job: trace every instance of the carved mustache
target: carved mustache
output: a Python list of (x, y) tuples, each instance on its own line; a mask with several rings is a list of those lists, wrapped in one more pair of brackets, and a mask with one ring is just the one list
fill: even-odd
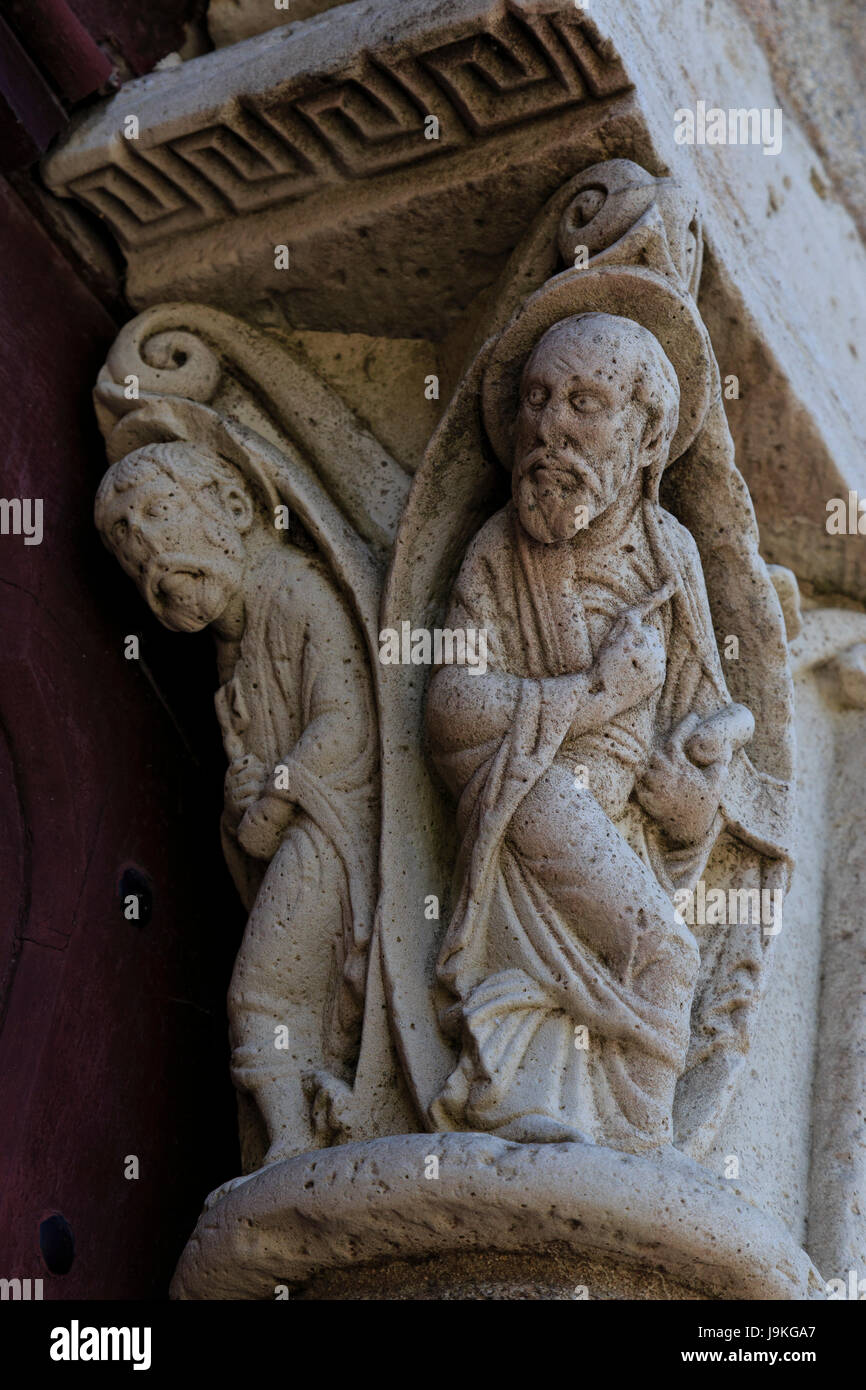
[(559, 451), (544, 447), (532, 450), (520, 461), (518, 473), (518, 483), (523, 482), (527, 477), (543, 468), (573, 485), (576, 483), (586, 487), (594, 497), (598, 497), (603, 490), (597, 474), (582, 457), (568, 450)]

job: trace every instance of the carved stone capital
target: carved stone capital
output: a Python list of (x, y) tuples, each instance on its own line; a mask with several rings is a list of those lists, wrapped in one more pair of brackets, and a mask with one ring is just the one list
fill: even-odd
[[(678, 24), (682, 55), (608, 0), (587, 11), (548, 0), (338, 4), (135, 83), (89, 113), (45, 163), (49, 186), (103, 216), (126, 254), (135, 316), (121, 331), (94, 388), (109, 464), (95, 507), (100, 534), (157, 618), (178, 633), (212, 629), (216, 648), (216, 709), (226, 757), (221, 843), (249, 918), (228, 996), (233, 1077), (240, 1096), (243, 1169), (212, 1192), (174, 1278), (176, 1298), (349, 1297), (627, 1297), (812, 1298), (840, 1259), (852, 1259), (863, 1234), (847, 1214), (858, 1163), (828, 1186), (814, 1175), (829, 1141), (813, 1133), (812, 1044), (791, 1045), (797, 1029), (834, 1037), (833, 1000), (845, 995), (842, 936), (821, 931), (824, 862), (849, 881), (831, 831), (841, 734), (866, 703), (866, 553), (825, 527), (824, 497), (852, 480), (851, 370), (832, 328), (822, 350), (838, 392), (809, 389), (802, 322), (778, 313), (769, 232), (746, 236), (739, 215), (768, 177), (678, 146), (668, 125), (673, 87), (685, 104), (706, 74), (692, 22)], [(847, 1131), (863, 1076), (848, 1049), (846, 1088), (828, 1086), (820, 1115)], [(820, 228), (831, 299), (841, 234), (811, 205), (788, 213), (790, 229)], [(849, 609), (824, 607), (814, 595), (834, 583)], [(789, 176), (792, 205), (809, 183), (795, 160)], [(824, 962), (833, 979), (818, 1003)]]

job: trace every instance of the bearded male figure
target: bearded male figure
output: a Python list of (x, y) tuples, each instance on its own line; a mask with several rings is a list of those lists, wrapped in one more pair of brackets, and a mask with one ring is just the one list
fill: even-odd
[(328, 1076), (347, 1082), (357, 1052), (375, 891), (375, 848), (378, 831), (378, 744), (370, 677), (363, 646), (346, 604), (319, 558), (278, 533), (254, 482), (208, 447), (172, 441), (140, 447), (109, 468), (98, 491), (95, 512), (101, 535), (161, 622), (176, 632), (213, 628), (221, 682), (215, 702), (228, 760), (222, 830), (226, 858), (250, 916), (228, 994), (233, 1076), (236, 1087), (253, 1098), (267, 1132), (266, 1164), (313, 1145), (307, 1080)]
[(741, 751), (755, 729), (750, 711), (732, 702), (721, 670), (697, 548), (690, 534), (658, 502), (659, 483), (678, 427), (681, 377), (652, 332), (631, 319), (593, 311), (559, 319), (539, 338), (523, 369), (515, 427), (511, 502), (480, 530), (466, 553), (447, 616), (447, 627), (486, 629), (489, 671), (483, 676), (450, 666), (436, 671), (428, 694), (427, 729), (434, 762), (458, 804), (455, 906), (440, 952), (437, 975), (448, 999), (441, 1014), (444, 1029), (460, 1040), (460, 1061), (429, 1110), (435, 1128), (482, 1130), (523, 1142), (585, 1141), (639, 1153), (671, 1144), (674, 1089), (685, 1063), (699, 953), (694, 937), (672, 908), (672, 894), (698, 879), (721, 829), (732, 820), (724, 805), (729, 782), (737, 783), (737, 830), (746, 842), (774, 851)]

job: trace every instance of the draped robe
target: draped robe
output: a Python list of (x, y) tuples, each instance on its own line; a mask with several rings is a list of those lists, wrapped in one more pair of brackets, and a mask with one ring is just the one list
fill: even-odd
[[(366, 651), (346, 605), (319, 559), (287, 544), (268, 552), (256, 575), (257, 603), (251, 606), (239, 646), (223, 646), (217, 707), (229, 759), (252, 753), (266, 769), (263, 790), (286, 801), (287, 825), (271, 862), (250, 858), (237, 840), (238, 824), (226, 810), (222, 823), (223, 845), (229, 867), (250, 915), (228, 993), (233, 1076), (236, 1087), (254, 1097), (267, 1126), (272, 1146), (289, 1133), (309, 1136), (292, 1144), (299, 1151), (314, 1141), (302, 1081), (319, 1070), (349, 1079), (363, 1011), (368, 949), (375, 903), (379, 814), (378, 733)], [(275, 1028), (288, 1027), (289, 1048), (275, 1048)], [(288, 787), (276, 793), (274, 771), (280, 765)]]
[[(690, 1006), (699, 964), (697, 945), (670, 905), (673, 890), (695, 884), (723, 824), (733, 824), (750, 844), (779, 853), (780, 829), (760, 778), (741, 751), (735, 754), (729, 778), (730, 804), (722, 803), (708, 832), (696, 844), (674, 847), (640, 809), (633, 790), (654, 749), (690, 711), (708, 719), (730, 703), (716, 648), (699, 557), (691, 535), (651, 497), (645, 497), (615, 542), (593, 548), (590, 531), (548, 547), (527, 536), (511, 502), (478, 533), (464, 560), (446, 620), (448, 627), (487, 629), (488, 670), (483, 676), (459, 666), (441, 667), (431, 681), (427, 709), (428, 738), (436, 766), (458, 802), (454, 910), (440, 950), (437, 972), (445, 997), (442, 1028), (460, 1039), (460, 1061), (429, 1111), (437, 1129), (484, 1129), (512, 1139), (582, 1139), (634, 1152), (671, 1142), (673, 1092), (688, 1050)], [(561, 678), (588, 669), (619, 613), (671, 579), (677, 583), (674, 596), (650, 617), (664, 643), (668, 662), (663, 686), (596, 730), (571, 735), (572, 707), (563, 697)], [(616, 920), (618, 950), (598, 930)], [(621, 882), (631, 885), (639, 900), (622, 902)]]

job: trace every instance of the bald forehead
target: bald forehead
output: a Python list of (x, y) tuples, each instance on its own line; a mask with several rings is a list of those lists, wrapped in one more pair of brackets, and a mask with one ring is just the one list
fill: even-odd
[(657, 344), (652, 335), (630, 320), (609, 315), (593, 315), (566, 319), (556, 324), (542, 336), (528, 359), (525, 371), (529, 373), (542, 367), (571, 371), (578, 365), (583, 369), (591, 368), (608, 378), (612, 375), (634, 377), (645, 362), (648, 354), (656, 355)]
[(142, 465), (131, 470), (121, 467), (117, 474), (108, 473), (97, 495), (96, 508), (96, 519), (100, 529), (109, 530), (115, 521), (125, 516), (139, 515), (158, 501), (162, 503), (161, 511), (165, 514), (178, 510), (182, 504), (179, 487), (174, 479), (150, 460), (145, 460)]
[(122, 468), (116, 475), (109, 474), (102, 489), (103, 499), (106, 503), (114, 501), (137, 502), (143, 498), (154, 495), (176, 494), (179, 490), (175, 479), (155, 462), (149, 459), (144, 459), (134, 469)]

